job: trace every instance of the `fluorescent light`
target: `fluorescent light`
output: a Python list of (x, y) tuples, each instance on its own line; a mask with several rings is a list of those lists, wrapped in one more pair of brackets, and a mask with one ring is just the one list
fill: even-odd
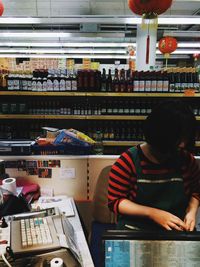
[(1, 46), (16, 47), (118, 47), (118, 48), (122, 47), (126, 47), (131, 46), (136, 47), (136, 43), (117, 43), (101, 42), (85, 42), (81, 43), (81, 42), (65, 43), (59, 42), (61, 43), (51, 42), (46, 43), (38, 42), (0, 42), (0, 48)]
[(81, 54), (103, 54), (127, 54), (127, 51), (124, 49), (85, 49), (83, 48), (82, 50), (81, 48), (77, 49), (29, 49), (31, 48), (23, 49), (15, 49), (9, 48), (11, 49), (6, 49), (2, 48), (4, 49), (0, 49), (0, 53), (39, 53), (58, 54), (70, 54), (68, 53), (74, 54), (72, 53)]
[[(113, 16), (103, 15), (96, 15), (92, 16), (92, 15), (85, 16), (77, 15), (79, 16), (51, 17), (0, 17), (0, 24), (46, 24), (51, 25), (51, 24), (55, 25), (66, 24), (75, 24), (86, 23), (109, 24), (133, 24), (131, 25), (141, 24), (142, 19), (139, 17), (133, 14), (132, 16), (123, 16), (117, 15)], [(198, 16), (189, 16), (185, 17), (181, 16), (159, 16), (158, 19), (158, 24), (163, 25), (175, 25), (180, 24), (188, 25), (195, 24), (200, 24), (200, 17)]]
[(196, 38), (200, 37), (200, 32), (198, 31), (168, 31), (170, 32), (166, 31), (165, 31), (163, 35), (164, 36), (180, 37), (190, 38), (192, 37)]
[(165, 17), (167, 18), (163, 17), (158, 17), (158, 24), (163, 25), (189, 25), (198, 24), (199, 26), (200, 22), (200, 17)]
[(196, 47), (200, 48), (200, 42), (190, 42), (192, 43), (188, 42), (178, 42), (178, 46), (179, 48), (182, 47), (187, 48), (185, 47), (190, 47), (193, 48), (191, 47)]
[[(185, 50), (187, 49), (183, 50), (185, 49), (179, 49), (175, 50), (172, 54), (187, 54), (185, 55), (190, 54), (200, 54), (200, 48), (199, 50), (195, 49)], [(156, 54), (163, 54), (158, 50), (157, 49)]]
[[(83, 58), (100, 59), (129, 59), (130, 57), (127, 55), (115, 55), (111, 54), (103, 55), (94, 55), (88, 54), (90, 55), (80, 54), (78, 55), (76, 54), (65, 55), (59, 54), (20, 54), (0, 54), (0, 58), (70, 58), (79, 59)], [(170, 59), (174, 59), (181, 58), (187, 59), (190, 57), (187, 55), (172, 55), (171, 54)], [(158, 55), (156, 55), (156, 59), (164, 59), (164, 56), (160, 54)], [(133, 56), (131, 58), (134, 59), (137, 57)]]
[(47, 32), (42, 32), (36, 31), (30, 32), (16, 32), (0, 31), (0, 38), (12, 38), (10, 37), (19, 38), (49, 38), (56, 37), (60, 38), (65, 37), (70, 37), (71, 35), (71, 33), (65, 32), (55, 32), (51, 31)]
[(119, 38), (123, 38), (125, 37), (125, 33), (123, 32), (117, 32), (113, 33), (107, 32), (87, 33), (81, 32), (73, 32), (53, 31), (48, 31), (44, 32), (37, 30), (33, 31), (0, 31), (0, 38), (60, 38), (79, 37), (102, 37), (112, 38), (110, 37)]
[[(64, 55), (58, 54), (37, 54), (39, 55), (35, 54), (0, 54), (0, 58), (75, 58), (73, 59), (80, 58), (78, 59), (84, 58), (101, 59), (126, 59), (131, 58), (127, 55), (115, 55), (111, 54), (105, 55), (95, 55), (87, 54), (89, 55), (81, 54), (77, 55), (77, 54)], [(135, 59), (135, 56), (133, 56), (132, 59)]]

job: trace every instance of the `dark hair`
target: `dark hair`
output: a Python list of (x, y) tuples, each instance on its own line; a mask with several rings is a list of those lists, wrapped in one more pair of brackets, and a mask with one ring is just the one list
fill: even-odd
[(144, 135), (147, 143), (148, 143), (157, 150), (162, 153), (166, 153), (174, 151), (177, 149), (178, 145), (181, 141), (186, 141), (186, 149), (192, 152), (194, 148), (195, 143), (196, 125), (196, 119), (191, 108), (182, 101), (180, 100), (168, 100), (159, 104), (153, 109), (151, 113), (147, 118), (144, 123)]

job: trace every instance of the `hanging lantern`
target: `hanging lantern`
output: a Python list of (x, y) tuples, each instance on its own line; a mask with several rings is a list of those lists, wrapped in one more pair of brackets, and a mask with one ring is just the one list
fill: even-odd
[(150, 39), (149, 30), (151, 28), (157, 29), (158, 21), (157, 16), (165, 12), (171, 5), (172, 4), (172, 0), (159, 0), (161, 1), (154, 0), (128, 0), (128, 5), (132, 12), (138, 15), (142, 15), (142, 22), (141, 26), (144, 30), (145, 28), (148, 30), (148, 34), (146, 42), (146, 64), (149, 64)]
[(163, 13), (171, 6), (172, 2), (172, 0), (159, 0), (161, 1), (153, 0), (128, 0), (128, 5), (130, 9), (131, 9), (133, 13), (144, 16), (145, 20), (146, 19), (156, 18), (159, 15)]
[(200, 58), (200, 54), (196, 53), (194, 54), (193, 55), (194, 61), (196, 61)]
[(128, 52), (129, 56), (134, 56), (135, 54), (135, 50), (133, 46), (128, 46)]
[(0, 3), (0, 15), (1, 17), (4, 11), (4, 6), (1, 0)]
[(163, 53), (165, 58), (169, 58), (170, 54), (176, 50), (177, 46), (177, 40), (175, 38), (168, 36), (166, 36), (164, 37), (159, 40), (158, 47), (161, 53)]

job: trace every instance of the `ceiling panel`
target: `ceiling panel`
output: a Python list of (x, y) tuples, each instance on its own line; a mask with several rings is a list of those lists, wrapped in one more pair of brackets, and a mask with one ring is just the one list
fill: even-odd
[[(16, 15), (27, 16), (25, 15), (34, 16), (46, 16), (53, 15), (51, 16), (68, 15), (111, 15), (119, 14), (124, 15), (131, 14), (127, 4), (127, 0), (110, 0), (106, 1), (96, 0), (78, 0), (80, 1), (72, 0), (65, 0), (60, 1), (46, 0), (5, 0), (3, 1), (5, 8), (4, 15), (8, 16), (11, 15)], [(200, 0), (192, 1), (176, 0), (178, 1), (173, 1), (172, 7), (167, 11), (167, 14), (175, 14), (184, 15), (188, 14), (189, 15), (193, 14), (200, 9)]]
[[(108, 37), (100, 37), (101, 33), (108, 30), (108, 36), (112, 37), (114, 42), (120, 42), (121, 38), (117, 35), (122, 32), (127, 37), (122, 40), (132, 42), (136, 36), (136, 25), (133, 25), (129, 22), (122, 21), (120, 16), (135, 16), (128, 7), (127, 0), (57, 0), (3, 0), (5, 10), (3, 16), (36, 17), (45, 17), (50, 18), (49, 22), (38, 25), (33, 24), (25, 25), (20, 25), (14, 24), (10, 25), (6, 24), (0, 25), (1, 30), (7, 29), (12, 30), (13, 28), (22, 30), (30, 30), (34, 29), (34, 31), (41, 30), (60, 30), (79, 33), (79, 29), (83, 28), (87, 29), (87, 24), (84, 28), (83, 23), (88, 23), (87, 21), (81, 22), (81, 18), (87, 15), (90, 16), (94, 16), (94, 19), (91, 23), (96, 23), (99, 30), (98, 40), (94, 33), (92, 42), (98, 41), (109, 42)], [(185, 16), (190, 15), (198, 15), (200, 20), (200, 0), (187, 1), (185, 0), (177, 0), (173, 2), (172, 7), (163, 15), (180, 15)], [(158, 32), (158, 39), (162, 37), (165, 29), (177, 31), (189, 31), (200, 31), (200, 25), (160, 25)], [(70, 42), (73, 38), (64, 38), (66, 39), (59, 38), (47, 39), (41, 38), (43, 42), (59, 42), (66, 41)], [(83, 42), (87, 42), (86, 36), (83, 38), (84, 30), (80, 36), (74, 39), (74, 41)], [(97, 16), (108, 16), (112, 18), (112, 22), (103, 25), (106, 19), (99, 17), (97, 23)], [(177, 37), (179, 42), (186, 40), (187, 41), (198, 41), (198, 40), (195, 36), (190, 40), (188, 38), (180, 37), (182, 38)], [(21, 39), (7, 38), (7, 41), (25, 41), (25, 37)], [(63, 22), (63, 17), (68, 18), (66, 17), (73, 16), (71, 22)], [(59, 21), (55, 26), (54, 19), (59, 16)], [(2, 39), (0, 34), (0, 43), (6, 41), (6, 38)], [(34, 39), (35, 42), (41, 39)]]

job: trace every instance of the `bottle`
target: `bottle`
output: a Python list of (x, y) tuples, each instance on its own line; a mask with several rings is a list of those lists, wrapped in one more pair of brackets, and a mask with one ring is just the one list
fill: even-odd
[(106, 90), (107, 92), (111, 92), (112, 90), (112, 80), (111, 69), (109, 69), (108, 78), (107, 76), (106, 85)]
[(126, 92), (127, 85), (125, 77), (125, 71), (123, 68), (120, 72), (120, 92)]
[(103, 70), (103, 71), (101, 75), (101, 91), (104, 92), (105, 92), (107, 88), (106, 87), (106, 71), (104, 67)]
[(88, 88), (87, 86), (86, 91), (90, 90), (88, 91), (93, 92), (97, 90), (95, 87), (96, 87), (95, 84), (95, 79), (96, 81), (95, 77), (95, 73), (94, 70), (88, 70)]
[(66, 91), (66, 83), (65, 70), (61, 70), (61, 73), (59, 85), (60, 91)]
[(120, 84), (118, 74), (118, 69), (115, 69), (115, 74), (113, 82), (113, 91), (115, 92), (119, 92), (120, 90)]
[(127, 88), (127, 92), (133, 92), (133, 83), (131, 75), (131, 71), (129, 68), (126, 73)]
[(77, 91), (77, 75), (74, 69), (72, 74), (71, 81), (71, 87), (72, 91)]
[(96, 131), (96, 137), (95, 135), (96, 139), (95, 137), (94, 151), (96, 155), (103, 155), (104, 148), (103, 146), (102, 135), (101, 131)]

